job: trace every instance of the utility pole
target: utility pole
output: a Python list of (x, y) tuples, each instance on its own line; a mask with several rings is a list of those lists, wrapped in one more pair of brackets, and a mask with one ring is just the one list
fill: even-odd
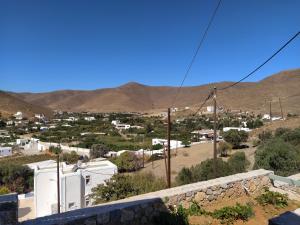
[(59, 215), (60, 213), (60, 181), (59, 166), (59, 152), (57, 155), (57, 211)]
[(281, 111), (281, 118), (284, 119), (282, 107), (281, 100), (280, 96), (279, 98), (279, 102)]
[(270, 115), (270, 122), (272, 122), (272, 101), (270, 101), (270, 107), (269, 105)]
[(172, 187), (171, 186), (171, 160), (170, 143), (170, 139), (171, 127), (170, 112), (170, 108), (168, 108), (168, 119), (167, 136), (167, 144), (168, 160), (168, 175), (167, 180), (168, 188)]
[(217, 100), (216, 102), (217, 94), (217, 90), (215, 86), (214, 89), (214, 93), (213, 97), (214, 107), (214, 131), (213, 148), (213, 158), (214, 156), (213, 167), (214, 176), (216, 179), (217, 175)]

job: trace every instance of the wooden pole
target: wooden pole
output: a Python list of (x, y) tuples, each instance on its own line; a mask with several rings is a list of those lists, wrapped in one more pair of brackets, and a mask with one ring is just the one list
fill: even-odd
[(282, 107), (281, 100), (280, 96), (279, 98), (279, 102), (281, 111), (281, 115), (282, 119), (284, 119)]
[(168, 140), (167, 144), (168, 160), (168, 179), (167, 177), (168, 188), (172, 187), (171, 186), (171, 158), (170, 145), (170, 141), (171, 125), (170, 112), (170, 108), (168, 108), (168, 121), (167, 136), (168, 134), (167, 142)]
[(213, 147), (213, 158), (214, 156), (213, 164), (213, 169), (215, 179), (217, 176), (217, 111), (216, 92), (217, 90), (215, 86), (214, 89), (214, 95), (213, 99), (214, 103), (214, 130)]

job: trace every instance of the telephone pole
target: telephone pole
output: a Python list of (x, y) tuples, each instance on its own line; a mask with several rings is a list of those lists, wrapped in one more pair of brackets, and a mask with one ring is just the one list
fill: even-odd
[(171, 159), (170, 146), (170, 141), (171, 125), (170, 112), (170, 108), (168, 108), (168, 119), (167, 136), (167, 149), (168, 155), (167, 153), (168, 157), (168, 173), (167, 180), (168, 188), (172, 187), (171, 186), (171, 162), (170, 157)]
[(60, 214), (60, 181), (59, 166), (59, 152), (57, 155), (57, 213)]
[(284, 119), (282, 107), (281, 100), (280, 96), (279, 98), (279, 102), (281, 111), (281, 118)]
[(269, 108), (270, 112), (270, 122), (272, 122), (272, 101), (271, 99)]
[(213, 97), (214, 107), (214, 131), (213, 148), (213, 158), (214, 156), (213, 164), (213, 168), (214, 176), (216, 179), (217, 175), (217, 104), (216, 100), (217, 96), (217, 90), (215, 86), (214, 88), (214, 93)]

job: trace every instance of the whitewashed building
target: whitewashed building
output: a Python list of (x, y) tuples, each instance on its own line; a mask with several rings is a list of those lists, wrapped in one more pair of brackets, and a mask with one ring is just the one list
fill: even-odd
[(23, 118), (23, 113), (19, 111), (18, 112), (14, 114), (14, 117), (18, 120), (22, 120)]
[[(170, 149), (175, 149), (180, 147), (184, 147), (184, 145), (182, 145), (182, 141), (174, 140), (170, 140)], [(153, 139), (152, 140), (152, 145), (155, 145), (160, 144), (164, 146), (167, 146), (167, 139), (161, 139), (155, 138)]]
[(1, 147), (0, 145), (0, 157), (11, 156), (12, 154), (12, 147)]
[(84, 117), (84, 120), (88, 121), (92, 121), (96, 120), (95, 117), (91, 116), (87, 117)]
[(248, 128), (238, 127), (224, 127), (223, 130), (223, 132), (226, 132), (230, 130), (235, 130), (249, 132), (252, 130)]
[[(91, 190), (98, 185), (103, 183), (117, 173), (117, 166), (105, 159), (99, 157), (99, 159), (85, 163), (78, 163), (75, 165), (68, 165), (65, 163), (60, 163), (59, 171), (60, 179), (60, 211), (64, 212), (89, 206), (91, 206), (92, 202), (90, 198)], [(57, 165), (55, 161), (48, 160), (41, 162), (27, 165), (34, 170), (34, 194), (35, 216), (40, 217), (57, 213)]]

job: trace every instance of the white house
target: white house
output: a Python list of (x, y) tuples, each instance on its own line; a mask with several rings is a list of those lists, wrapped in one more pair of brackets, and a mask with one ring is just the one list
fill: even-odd
[(126, 129), (124, 130), (129, 129), (131, 128), (131, 125), (127, 124), (118, 124), (114, 127), (117, 129), (121, 130)]
[(234, 127), (224, 127), (223, 130), (223, 132), (226, 132), (230, 130), (235, 130), (249, 132), (252, 130), (248, 128)]
[(15, 114), (14, 113), (14, 117), (18, 120), (22, 120), (23, 118), (23, 113), (19, 111)]
[(43, 119), (42, 120), (45, 118), (44, 114), (35, 114), (35, 118), (39, 119)]
[[(184, 145), (182, 145), (182, 141), (172, 140), (170, 140), (170, 149), (175, 149), (180, 147), (184, 147)], [(153, 139), (152, 140), (152, 145), (155, 145), (160, 144), (164, 146), (167, 146), (167, 139), (161, 139), (155, 138)]]
[(262, 118), (263, 119), (270, 120), (271, 118), (269, 114), (264, 114)]
[(204, 141), (213, 140), (214, 136), (214, 130), (210, 129), (205, 129), (201, 130), (196, 130), (190, 133), (194, 135), (192, 136), (200, 141)]
[[(91, 190), (99, 184), (103, 184), (107, 180), (117, 173), (117, 166), (105, 159), (99, 157), (99, 159), (85, 163), (78, 163), (75, 165), (68, 165), (64, 163), (60, 163), (59, 169), (60, 191), (60, 211), (64, 212), (89, 206), (93, 203), (90, 198)], [(27, 165), (34, 170), (34, 201), (36, 218), (57, 213), (57, 166), (56, 162), (47, 160), (42, 162)]]
[(214, 112), (214, 106), (207, 106), (207, 112), (212, 113)]
[(87, 117), (84, 117), (84, 120), (88, 121), (92, 121), (96, 120), (95, 117), (91, 116)]
[(1, 147), (0, 145), (0, 157), (11, 156), (12, 154), (12, 147)]
[(112, 120), (111, 124), (113, 124), (115, 126), (121, 122), (118, 120)]

